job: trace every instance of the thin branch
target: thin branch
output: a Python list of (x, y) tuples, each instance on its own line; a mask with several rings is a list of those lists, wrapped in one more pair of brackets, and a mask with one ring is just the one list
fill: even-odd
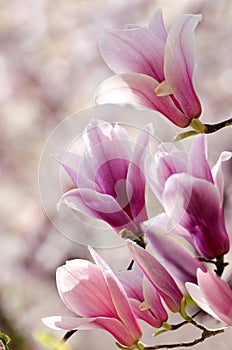
[(213, 133), (221, 129), (222, 128), (229, 126), (231, 126), (232, 124), (232, 118), (230, 118), (226, 120), (216, 124), (204, 124), (206, 128), (205, 134), (206, 133)]
[(220, 329), (218, 330), (211, 330), (213, 331), (207, 330), (203, 331), (203, 332), (200, 338), (195, 339), (195, 340), (190, 342), (186, 342), (170, 344), (163, 344), (152, 346), (146, 346), (145, 345), (144, 350), (149, 350), (166, 349), (164, 348), (169, 349), (179, 347), (192, 347), (202, 342), (206, 339), (212, 336), (214, 336), (220, 333), (224, 333), (224, 329)]

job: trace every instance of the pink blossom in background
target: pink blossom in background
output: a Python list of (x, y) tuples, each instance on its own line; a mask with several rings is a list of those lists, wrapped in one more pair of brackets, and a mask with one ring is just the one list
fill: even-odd
[(193, 299), (202, 309), (213, 317), (224, 323), (229, 326), (232, 326), (232, 291), (230, 285), (224, 280), (209, 271), (205, 273), (199, 269), (197, 273), (198, 281), (198, 285), (190, 283), (186, 283), (186, 287), (190, 295)]
[(146, 125), (140, 132), (132, 150), (128, 134), (126, 129), (116, 124), (114, 127), (110, 124), (104, 121), (96, 120), (92, 120), (87, 126), (83, 134), (84, 148), (83, 155), (67, 152), (60, 162), (72, 179), (77, 188), (70, 191), (64, 194), (60, 202), (69, 206), (73, 209), (95, 218), (103, 220), (114, 228), (118, 232), (125, 228), (131, 232), (136, 233), (140, 231), (140, 223), (147, 219), (145, 203), (145, 177), (143, 172), (145, 156), (149, 150), (148, 148), (153, 132), (152, 125)]
[(224, 179), (222, 169), (222, 161), (228, 160), (231, 156), (231, 152), (223, 152), (216, 164), (211, 170), (207, 160), (206, 147), (206, 135), (199, 135), (194, 138), (192, 146), (188, 154), (179, 150), (172, 144), (162, 144), (156, 155), (155, 164), (153, 164), (148, 172), (148, 180), (153, 190), (161, 202), (167, 215), (166, 220), (171, 220), (186, 229), (185, 237), (204, 258), (214, 258), (228, 252), (230, 243), (228, 234), (225, 225), (223, 206), (223, 189)]
[(173, 278), (157, 259), (154, 258), (147, 250), (140, 247), (134, 243), (130, 242), (129, 241), (128, 245), (131, 255), (133, 259), (153, 286), (158, 292), (168, 307), (172, 312), (176, 312), (180, 311), (181, 303), (183, 295)]
[(131, 25), (124, 30), (110, 30), (106, 31), (100, 42), (99, 46), (102, 56), (106, 63), (117, 75), (105, 80), (98, 88), (96, 92), (96, 101), (98, 104), (109, 103), (129, 104), (140, 107), (143, 107), (155, 110), (163, 114), (174, 123), (180, 127), (184, 127), (188, 126), (192, 118), (198, 118), (201, 113), (201, 105), (195, 90), (193, 82), (193, 77), (196, 65), (194, 37), (194, 30), (201, 19), (201, 15), (194, 15), (188, 14), (179, 16), (174, 22), (168, 33), (165, 29), (161, 10), (159, 9), (154, 15), (149, 23), (148, 28)]
[(117, 341), (123, 345), (134, 348), (133, 344), (141, 338), (142, 333), (125, 291), (117, 278), (109, 267), (97, 253), (90, 249), (91, 254), (95, 262), (95, 264), (86, 260), (78, 259), (66, 262), (67, 263), (57, 269), (57, 286), (60, 296), (68, 308), (80, 317), (65, 317), (59, 316), (47, 317), (42, 320), (49, 328), (69, 330), (76, 329), (103, 329), (112, 334)]
[(160, 295), (135, 264), (134, 263), (132, 270), (120, 271), (117, 275), (125, 290), (129, 299), (134, 312), (137, 318), (141, 319), (156, 328), (160, 328), (163, 322), (167, 321), (168, 315), (161, 301)]

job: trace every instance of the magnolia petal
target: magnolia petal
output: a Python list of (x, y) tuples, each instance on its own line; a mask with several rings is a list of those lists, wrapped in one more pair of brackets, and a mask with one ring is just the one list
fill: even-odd
[(164, 24), (163, 18), (162, 11), (161, 9), (157, 9), (157, 10), (152, 17), (149, 23), (149, 30), (157, 37), (164, 42), (166, 42), (167, 36), (166, 30)]
[(60, 154), (56, 154), (52, 157), (56, 160), (61, 164), (72, 180), (74, 184), (78, 187), (80, 187), (78, 186), (90, 188), (95, 190), (100, 191), (100, 186), (96, 183), (95, 179), (95, 175), (93, 170), (86, 161), (85, 158), (75, 153), (71, 152), (64, 152), (66, 153), (62, 155)]
[(144, 299), (147, 306), (151, 311), (153, 315), (157, 320), (157, 327), (160, 327), (162, 323), (166, 321), (168, 319), (168, 315), (161, 301), (160, 295), (150, 282), (148, 280), (145, 276), (143, 279), (143, 289)]
[(109, 289), (110, 294), (114, 305), (116, 310), (119, 317), (123, 323), (130, 331), (138, 340), (141, 336), (141, 330), (133, 312), (132, 308), (130, 304), (126, 293), (122, 285), (118, 279), (110, 268), (102, 258), (91, 248), (88, 248), (95, 262), (100, 268), (102, 272)]
[(190, 234), (187, 229), (186, 229), (175, 221), (170, 218), (166, 213), (162, 213), (158, 215), (144, 222), (143, 221), (142, 227), (144, 231), (145, 232), (149, 230), (154, 226), (155, 227), (162, 228), (163, 231), (167, 234), (171, 234), (180, 236), (187, 240), (191, 245), (192, 243), (192, 239)]
[(187, 162), (185, 158), (185, 153), (176, 149), (172, 151), (169, 151), (170, 147), (170, 143), (166, 143), (159, 145), (158, 150), (155, 155), (155, 158), (149, 157), (152, 159), (146, 158), (146, 167), (148, 175), (148, 181), (153, 191), (161, 203), (162, 205), (162, 196), (165, 185), (166, 180), (172, 175), (176, 173), (187, 172)]
[[(83, 160), (83, 164), (90, 164), (93, 171), (94, 179), (101, 189), (100, 192), (106, 193), (116, 198), (115, 186), (118, 180), (126, 179), (129, 159), (130, 155), (126, 149), (130, 149), (129, 141), (127, 140), (118, 139), (118, 138), (111, 124), (100, 120), (92, 120), (87, 126), (83, 135), (86, 150), (84, 159)], [(79, 169), (78, 177), (82, 171), (82, 177), (86, 177), (86, 166)], [(80, 187), (84, 187), (82, 182)]]
[[(136, 222), (141, 222), (147, 219), (146, 207), (145, 202), (145, 190), (146, 182), (144, 172), (144, 164), (145, 158), (149, 152), (149, 144), (152, 138), (154, 133), (152, 124), (147, 124), (141, 131), (136, 141), (134, 152), (133, 156), (128, 169), (127, 180), (127, 192), (128, 200), (130, 197), (130, 207), (132, 216)], [(131, 194), (129, 197), (129, 192)]]
[(131, 219), (112, 196), (105, 194), (100, 193), (90, 189), (74, 189), (64, 194), (59, 203), (59, 207), (61, 204), (65, 204), (71, 208), (80, 212), (88, 216), (103, 220), (116, 229), (118, 232), (125, 228), (132, 232), (136, 233), (138, 230), (137, 226), (133, 223)]
[(130, 298), (131, 298), (139, 300), (140, 302), (144, 299), (143, 298), (142, 277), (135, 273), (134, 270), (124, 270), (126, 271), (121, 271), (117, 273), (117, 276), (124, 288), (129, 299)]
[(42, 322), (49, 327), (56, 330), (62, 330), (60, 329), (71, 330), (75, 329), (82, 330), (102, 329), (112, 334), (117, 341), (126, 346), (130, 346), (134, 344), (141, 336), (137, 338), (132, 334), (130, 332), (123, 324), (123, 323), (116, 319), (104, 317), (92, 318), (65, 317), (59, 316), (54, 316), (50, 317), (42, 318)]
[(132, 299), (130, 299), (130, 304), (131, 302), (132, 307), (137, 318), (142, 320), (154, 327), (157, 328), (158, 328), (161, 326), (162, 322), (158, 319), (151, 313), (149, 309), (144, 309), (143, 306), (144, 305), (143, 303), (141, 304), (138, 300)]
[(229, 238), (226, 231), (223, 213), (221, 209), (221, 204), (219, 194), (216, 186), (209, 182), (202, 179), (194, 178), (187, 174), (174, 174), (166, 181), (163, 199), (164, 208), (169, 217), (170, 217), (189, 231), (193, 239), (195, 248), (206, 258), (214, 258), (228, 252), (229, 248)]
[(95, 99), (97, 104), (112, 103), (125, 105), (126, 104), (130, 104), (137, 107), (152, 109), (157, 111), (164, 115), (175, 124), (181, 127), (186, 127), (189, 123), (189, 118), (184, 115), (175, 104), (170, 96), (157, 97), (155, 93), (155, 90), (159, 83), (154, 79), (143, 74), (132, 73), (128, 73), (110, 77), (101, 83), (95, 93)]
[(148, 252), (146, 250), (131, 242), (128, 242), (128, 246), (130, 250), (132, 256), (135, 261), (144, 273), (153, 286), (155, 287), (171, 311), (176, 312), (180, 310), (181, 301), (183, 296), (181, 292), (172, 277), (162, 265)]
[(185, 285), (188, 292), (191, 297), (198, 306), (203, 310), (214, 318), (220, 320), (218, 316), (210, 307), (204, 295), (200, 289), (198, 285), (188, 282)]
[(164, 80), (164, 74), (163, 70), (164, 60), (164, 42), (150, 32), (147, 28), (138, 27), (134, 27), (126, 30), (106, 31), (104, 34), (99, 43), (99, 48), (102, 56), (106, 63), (110, 68), (113, 71), (118, 74), (130, 72), (145, 74), (154, 78), (159, 81)]
[[(90, 154), (97, 145), (105, 145), (109, 146), (111, 141), (117, 142), (117, 150), (113, 150), (114, 152), (118, 152), (117, 155), (127, 159), (131, 154), (128, 150), (128, 138), (129, 138), (128, 134), (124, 128), (116, 124), (115, 128), (109, 123), (103, 120), (93, 119), (89, 122), (84, 131), (82, 137), (84, 141), (85, 148), (85, 152)], [(126, 139), (125, 144), (123, 141)]]
[(205, 266), (197, 259), (186, 249), (178, 243), (163, 231), (162, 228), (156, 225), (154, 225), (146, 231), (147, 242), (148, 241), (158, 257), (164, 261), (164, 265), (172, 275), (176, 277), (183, 285), (187, 282), (197, 282), (196, 273), (198, 268), (200, 268), (204, 271), (206, 271)]
[(208, 181), (213, 183), (212, 173), (207, 160), (207, 142), (206, 135), (202, 134), (195, 136), (190, 150), (189, 159), (189, 174), (190, 174), (194, 177), (204, 179)]
[(95, 322), (95, 323), (97, 327), (105, 330), (112, 334), (117, 341), (121, 344), (125, 346), (133, 346), (134, 343), (140, 339), (142, 335), (142, 332), (137, 322), (137, 328), (135, 328), (131, 323), (128, 328), (123, 322), (122, 322), (117, 319), (115, 319), (104, 317), (99, 317)]
[(218, 189), (221, 201), (221, 205), (223, 205), (224, 197), (224, 177), (222, 169), (222, 162), (226, 161), (232, 158), (232, 152), (227, 151), (223, 151), (220, 155), (219, 158), (216, 163), (212, 169), (212, 174), (214, 182)]
[(165, 59), (164, 68), (166, 81), (171, 88), (175, 97), (180, 104), (182, 109), (187, 117), (190, 119), (199, 117), (201, 113), (201, 105), (194, 89), (192, 79), (196, 64), (195, 59), (194, 31), (202, 16), (200, 15), (180, 15), (173, 24), (168, 34), (165, 50)]
[(112, 302), (111, 296), (104, 278), (101, 271), (98, 266), (86, 260), (76, 259), (71, 261), (67, 261), (65, 265), (58, 268), (56, 276), (57, 282), (57, 288), (62, 299), (68, 308), (77, 314), (86, 317), (96, 317), (104, 315), (110, 317), (118, 317), (114, 306)]
[(55, 154), (54, 153), (53, 158), (61, 164), (70, 177), (72, 179), (73, 183), (77, 185), (77, 172), (82, 160), (82, 157), (79, 155), (75, 153), (71, 152), (66, 152), (63, 154)]
[(78, 329), (87, 330), (95, 328), (99, 328), (92, 322), (96, 320), (96, 318), (84, 318), (72, 317), (54, 316), (50, 316), (52, 317), (48, 317), (42, 318), (42, 322), (47, 326), (55, 330), (62, 330), (60, 329), (67, 330), (71, 330)]
[(198, 280), (198, 284), (200, 289), (203, 293), (206, 299), (208, 304), (213, 311), (219, 316), (222, 321), (229, 325), (232, 325), (232, 292), (230, 287), (228, 283), (211, 272), (209, 271), (206, 273), (198, 270), (197, 274)]

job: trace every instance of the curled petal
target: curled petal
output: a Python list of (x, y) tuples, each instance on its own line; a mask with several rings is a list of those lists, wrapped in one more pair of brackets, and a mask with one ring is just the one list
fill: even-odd
[(169, 96), (158, 97), (154, 92), (159, 83), (156, 80), (147, 75), (135, 73), (127, 73), (119, 75), (111, 77), (104, 81), (97, 89), (95, 95), (96, 104), (112, 103), (121, 104), (130, 104), (136, 106), (155, 110), (161, 113), (170, 119), (172, 122), (181, 127), (186, 127), (189, 123), (189, 118), (184, 115), (178, 108), (171, 97)]
[(120, 231), (124, 228), (132, 232), (137, 232), (138, 230), (136, 226), (131, 219), (118, 203), (113, 197), (106, 194), (103, 194), (90, 189), (74, 189), (64, 194), (61, 199), (59, 205), (64, 204), (68, 205), (71, 208), (91, 217), (103, 220), (113, 227), (118, 231)]
[(42, 322), (47, 326), (55, 330), (60, 330), (62, 329), (67, 330), (71, 330), (78, 329), (87, 330), (95, 328), (99, 328), (94, 325), (93, 320), (94, 322), (96, 318), (83, 318), (73, 317), (53, 316), (49, 316), (51, 317), (46, 317), (42, 318)]

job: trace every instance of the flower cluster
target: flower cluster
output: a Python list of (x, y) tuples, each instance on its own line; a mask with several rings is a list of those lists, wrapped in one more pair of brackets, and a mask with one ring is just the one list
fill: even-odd
[[(195, 62), (194, 31), (202, 15), (183, 15), (177, 18), (168, 32), (165, 28), (161, 10), (157, 10), (147, 28), (129, 25), (124, 31), (106, 31), (100, 42), (100, 51), (107, 64), (117, 74), (102, 83), (96, 90), (96, 103), (129, 103), (135, 106), (144, 107), (160, 112), (179, 127), (194, 126), (196, 134), (188, 151), (178, 142), (162, 142), (154, 153), (150, 146), (154, 133), (152, 124), (144, 125), (133, 144), (127, 129), (117, 124), (113, 125), (105, 121), (94, 119), (85, 128), (82, 137), (84, 147), (81, 154), (67, 152), (58, 160), (71, 178), (75, 188), (63, 194), (58, 206), (65, 205), (87, 216), (104, 221), (126, 241), (131, 260), (130, 268), (114, 273), (108, 265), (93, 249), (89, 248), (93, 262), (81, 259), (72, 260), (57, 269), (57, 285), (60, 296), (66, 305), (75, 315), (71, 317), (44, 317), (43, 322), (51, 328), (68, 330), (101, 328), (112, 334), (121, 349), (158, 349), (159, 345), (147, 347), (141, 342), (142, 332), (139, 320), (166, 331), (176, 329), (189, 322), (203, 331), (201, 339), (187, 345), (194, 345), (212, 335), (221, 333), (223, 329), (209, 330), (187, 314), (186, 310), (189, 300), (210, 315), (228, 326), (232, 326), (232, 292), (229, 282), (223, 277), (227, 264), (223, 259), (230, 249), (230, 240), (224, 217), (224, 187), (223, 162), (231, 159), (232, 153), (228, 151), (222, 152), (214, 167), (210, 166), (207, 156), (207, 136), (201, 133), (205, 131), (198, 119), (201, 113), (201, 106), (193, 82)], [(153, 192), (164, 210), (161, 214), (148, 217), (147, 186)], [(170, 313), (178, 313), (185, 320), (178, 325), (167, 324)]]

